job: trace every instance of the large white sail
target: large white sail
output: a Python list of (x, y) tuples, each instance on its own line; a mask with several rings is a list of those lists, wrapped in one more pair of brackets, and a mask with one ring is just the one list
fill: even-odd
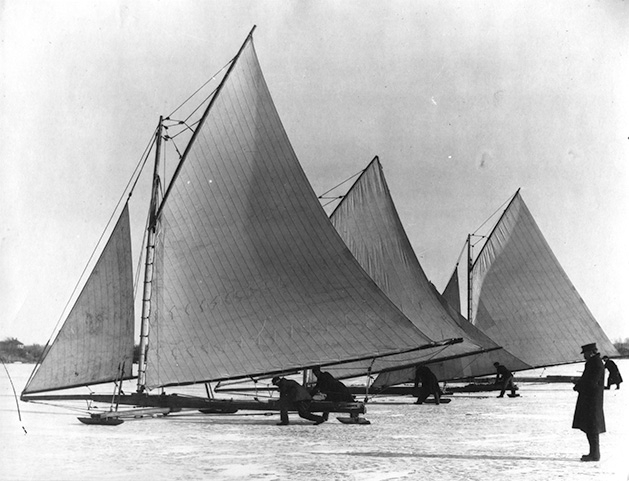
[(383, 174), (381, 165), (377, 156), (362, 173), (331, 215), (330, 220), (353, 254), (376, 283), (387, 295), (413, 322), (419, 329), (433, 339), (438, 339), (464, 337), (463, 342), (449, 349), (450, 355), (469, 353), (485, 348), (465, 334), (453, 320), (437, 298), (412, 248), (398, 215)]
[[(437, 361), (429, 364), (430, 369), (434, 372), (438, 379), (443, 381), (472, 378), (496, 373), (494, 363), (497, 362), (508, 367), (513, 371), (529, 370), (533, 367), (516, 357), (502, 346), (500, 349), (491, 350), (462, 357)], [(455, 309), (451, 307), (445, 297), (439, 295), (435, 288), (435, 294), (453, 319), (462, 330), (486, 346), (499, 345), (470, 323)], [(372, 384), (373, 388), (382, 388), (399, 384), (413, 382), (415, 377), (415, 368), (409, 368), (381, 373)]]
[[(463, 342), (448, 348), (447, 352), (430, 360), (430, 366), (441, 381), (467, 377), (483, 368), (488, 373), (494, 372), (493, 362), (506, 356), (512, 361), (511, 356), (501, 352), (500, 346), (476, 328), (465, 321), (458, 320), (459, 314), (450, 308), (427, 278), (412, 248), (396, 209), (384, 176), (381, 164), (377, 156), (360, 176), (331, 215), (331, 221), (354, 255), (364, 268), (387, 295), (413, 322), (423, 332), (433, 339), (462, 338)], [(382, 373), (374, 383), (374, 388), (404, 382), (412, 382), (415, 376), (413, 368)], [(407, 358), (412, 359), (410, 353)]]
[(611, 356), (618, 353), (595, 319), (554, 255), (518, 191), (511, 201), (473, 264), (472, 273), (472, 323), (523, 361), (535, 367), (547, 366), (581, 361), (580, 345), (596, 342), (601, 351)]
[(335, 362), (425, 345), (432, 342), (401, 313), (359, 265), (332, 226), (304, 174), (278, 116), (249, 38), (201, 121), (160, 210), (154, 286), (155, 300), (150, 315), (150, 339), (147, 360), (147, 387), (233, 378)]
[(37, 367), (23, 392), (25, 394), (113, 381), (121, 377), (128, 378), (132, 376), (134, 315), (132, 262), (129, 217), (128, 208), (126, 205), (107, 243), (70, 312), (42, 361)]

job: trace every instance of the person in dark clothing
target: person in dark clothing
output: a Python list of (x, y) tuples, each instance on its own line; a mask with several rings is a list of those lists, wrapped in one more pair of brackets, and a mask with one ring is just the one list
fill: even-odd
[(504, 366), (497, 362), (493, 362), (497, 372), (495, 383), (501, 386), (501, 391), (498, 397), (500, 398), (504, 397), (505, 391), (510, 388), (512, 398), (516, 396), (516, 389), (515, 385), (513, 381), (514, 377), (512, 373)]
[(353, 402), (354, 398), (349, 389), (340, 381), (336, 379), (333, 375), (328, 372), (321, 371), (320, 367), (316, 366), (311, 370), (318, 380), (310, 391), (310, 395), (313, 396), (318, 393), (321, 393), (325, 395), (327, 401), (342, 402)]
[(605, 369), (597, 349), (596, 343), (592, 343), (582, 346), (582, 353), (586, 361), (584, 370), (582, 375), (573, 388), (578, 394), (573, 420), (572, 428), (581, 430), (586, 434), (590, 448), (589, 453), (581, 457), (581, 461), (600, 461), (599, 434), (606, 431), (603, 407), (604, 379)]
[(419, 390), (418, 396), (415, 404), (421, 404), (431, 395), (435, 397), (436, 404), (440, 404), (440, 396), (443, 394), (440, 388), (438, 380), (434, 373), (426, 366), (421, 365), (416, 367), (415, 371), (414, 390), (417, 390), (420, 381), (422, 386)]
[(278, 387), (280, 395), (279, 403), (280, 407), (280, 422), (278, 425), (289, 425), (288, 412), (289, 408), (297, 411), (299, 416), (305, 419), (312, 421), (317, 425), (327, 421), (326, 416), (319, 416), (311, 413), (309, 408), (312, 398), (306, 389), (296, 381), (275, 376), (272, 380), (272, 384)]
[(612, 385), (616, 385), (616, 389), (619, 389), (620, 385), (623, 381), (622, 377), (617, 366), (615, 362), (611, 360), (608, 356), (603, 356), (602, 361), (603, 359), (605, 369), (609, 371), (609, 375), (605, 389), (610, 389)]

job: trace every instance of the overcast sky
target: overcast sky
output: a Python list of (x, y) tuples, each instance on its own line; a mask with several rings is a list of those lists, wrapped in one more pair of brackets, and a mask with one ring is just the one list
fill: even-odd
[[(2, 131), (0, 146), (0, 340), (11, 335), (28, 344), (48, 340), (72, 291), (160, 117), (167, 114), (233, 57), (254, 24), (254, 41), (262, 69), (294, 149), (317, 193), (321, 193), (364, 168), (378, 154), (398, 211), (426, 273), (440, 290), (446, 284), (468, 233), (474, 230), (518, 189), (550, 245), (589, 308), (612, 340), (629, 337), (629, 322), (624, 304), (628, 296), (629, 142), (629, 7), (626, 1), (346, 1), (39, 1), (5, 0), (0, 3), (0, 115)], [(136, 259), (147, 205), (132, 207)]]

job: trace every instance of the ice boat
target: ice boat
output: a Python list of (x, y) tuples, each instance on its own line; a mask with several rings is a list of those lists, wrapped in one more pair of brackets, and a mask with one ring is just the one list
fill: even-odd
[[(465, 378), (479, 371), (494, 372), (493, 362), (498, 361), (524, 368), (530, 367), (517, 359), (477, 328), (469, 323), (445, 301), (426, 276), (406, 234), (389, 190), (379, 158), (376, 156), (361, 174), (342, 199), (330, 216), (331, 221), (353, 254), (376, 283), (421, 331), (434, 339), (461, 337), (463, 342), (450, 348), (448, 358), (421, 360), (421, 364), (427, 364), (441, 382)], [(381, 372), (371, 387), (371, 392), (378, 392), (397, 384), (414, 382), (415, 370), (412, 359), (413, 355), (409, 353), (407, 366), (403, 368), (388, 369)]]
[[(191, 408), (205, 412), (233, 412), (238, 409), (276, 410), (278, 401), (219, 399), (212, 396), (184, 395), (181, 386), (238, 380), (267, 381), (274, 375), (298, 372), (316, 365), (325, 366), (350, 363), (352, 375), (376, 372), (383, 359), (410, 352), (419, 360), (444, 356), (461, 338), (435, 339), (424, 334), (401, 312), (364, 271), (335, 230), (316, 197), (293, 150), (271, 98), (254, 49), (252, 30), (206, 103), (198, 122), (161, 117), (154, 135), (155, 166), (144, 248), (144, 277), (136, 392), (124, 393), (122, 381), (136, 376), (133, 371), (134, 327), (133, 277), (128, 208), (126, 204), (68, 316), (49, 344), (21, 394), (22, 401), (75, 400), (110, 402), (117, 407), (101, 414), (104, 423), (133, 414), (118, 412), (118, 405), (129, 405), (162, 413)], [(173, 142), (176, 126), (192, 133), (168, 182), (158, 174), (163, 146)], [(312, 404), (313, 411), (349, 412), (353, 416), (364, 411), (363, 403), (331, 403), (323, 401)], [(113, 394), (101, 394), (91, 391), (104, 383), (117, 383)]]
[[(473, 261), (473, 249), (474, 235), (468, 236), (468, 321), (518, 358), (535, 368), (573, 363), (582, 361), (581, 345), (596, 342), (601, 352), (611, 356), (619, 354), (592, 314), (572, 283), (548, 244), (518, 190), (510, 200)], [(443, 295), (459, 308), (460, 298), (456, 281), (451, 279)], [(456, 268), (453, 277), (458, 276)], [(520, 370), (513, 365), (512, 370)]]

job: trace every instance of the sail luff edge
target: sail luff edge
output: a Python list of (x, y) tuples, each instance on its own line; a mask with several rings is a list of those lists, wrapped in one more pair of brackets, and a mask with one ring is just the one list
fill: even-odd
[(171, 180), (165, 192), (159, 207), (155, 215), (156, 220), (160, 217), (163, 207), (184, 164), (192, 147), (216, 100), (220, 94), (235, 65), (248, 42), (252, 40), (252, 36), (256, 27), (255, 24), (232, 61), (226, 73), (223, 77), (213, 96), (209, 104), (198, 123), (197, 127), (188, 143), (174, 172)]

